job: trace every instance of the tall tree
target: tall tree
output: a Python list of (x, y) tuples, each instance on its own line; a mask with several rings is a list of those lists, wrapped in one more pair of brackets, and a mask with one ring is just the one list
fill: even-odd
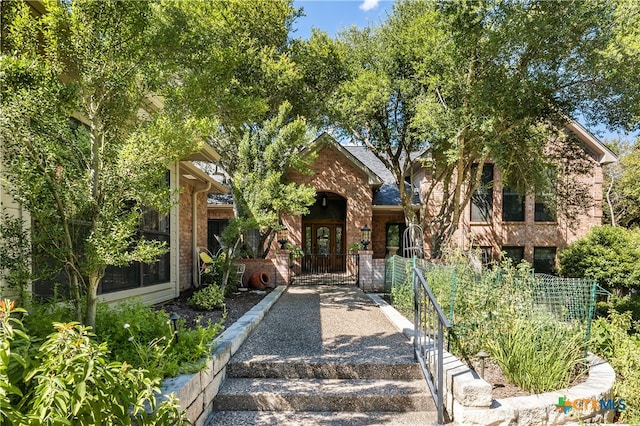
[[(299, 154), (312, 140), (305, 126), (321, 115), (316, 111), (322, 106), (320, 94), (334, 79), (321, 77), (332, 73), (319, 74), (318, 70), (329, 69), (337, 63), (334, 50), (324, 50), (324, 43), (293, 41), (289, 37), (294, 20), (302, 13), (295, 9), (291, 0), (253, 1), (232, 0), (220, 2), (180, 2), (165, 4), (167, 13), (182, 30), (180, 36), (187, 48), (174, 52), (166, 68), (174, 75), (177, 83), (167, 95), (168, 101), (216, 123), (216, 131), (211, 135), (210, 142), (222, 156), (220, 161), (233, 190), (238, 218), (253, 222), (260, 232), (260, 241), (257, 256), (267, 256), (281, 213), (302, 213), (313, 201), (313, 188), (285, 184), (285, 173), (288, 167), (303, 169), (307, 168)], [(176, 32), (168, 27), (168, 33)]]
[[(5, 22), (0, 63), (0, 135), (9, 186), (18, 201), (30, 212), (34, 222), (34, 239), (36, 248), (43, 256), (34, 260), (64, 270), (77, 307), (78, 319), (95, 326), (96, 303), (98, 286), (108, 265), (124, 265), (132, 261), (151, 262), (168, 249), (163, 243), (140, 238), (137, 231), (146, 210), (153, 210), (162, 215), (167, 213), (175, 198), (167, 185), (165, 175), (170, 164), (196, 149), (204, 131), (198, 122), (168, 115), (150, 106), (148, 94), (160, 74), (154, 55), (156, 8), (153, 2), (75, 0), (71, 2), (44, 0), (45, 14), (34, 14), (26, 2), (3, 3)], [(146, 105), (146, 111), (141, 113), (140, 108)]]
[[(412, 166), (412, 153), (420, 152), (419, 160), (428, 171), (428, 187), (422, 195), (421, 221), (432, 237), (432, 255), (438, 256), (459, 225), (462, 213), (480, 184), (483, 166), (489, 160), (499, 168), (504, 184), (523, 193), (545, 192), (549, 187), (559, 194), (566, 187), (558, 184), (571, 172), (586, 172), (584, 164), (569, 162), (578, 148), (574, 140), (561, 132), (567, 116), (592, 105), (596, 96), (605, 97), (614, 93), (589, 90), (596, 82), (604, 84), (603, 76), (594, 75), (592, 67), (600, 58), (599, 53), (612, 41), (611, 24), (615, 9), (606, 2), (509, 2), (487, 0), (476, 2), (401, 1), (397, 3), (387, 21), (378, 28), (353, 29), (339, 36), (338, 43), (344, 51), (348, 75), (331, 101), (335, 122), (358, 142), (369, 147), (394, 174), (398, 183), (403, 183)], [(567, 194), (557, 212), (570, 222), (584, 204), (588, 188), (580, 187)], [(409, 188), (400, 184), (401, 197), (407, 221), (414, 219)], [(561, 175), (550, 180), (552, 170)], [(551, 140), (556, 146), (549, 150)]]
[(619, 163), (607, 165), (604, 172), (604, 197), (608, 207), (604, 212), (604, 217), (608, 223), (614, 226), (632, 227), (640, 224), (640, 140), (631, 145), (617, 140), (610, 143), (613, 150), (620, 155)]

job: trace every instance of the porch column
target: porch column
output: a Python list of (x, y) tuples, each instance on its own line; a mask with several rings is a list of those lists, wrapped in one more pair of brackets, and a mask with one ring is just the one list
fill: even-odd
[(359, 281), (358, 285), (365, 292), (373, 290), (373, 250), (358, 250), (359, 260)]
[(289, 260), (290, 250), (277, 250), (275, 262), (276, 274), (275, 281), (275, 285), (290, 285), (290, 277)]

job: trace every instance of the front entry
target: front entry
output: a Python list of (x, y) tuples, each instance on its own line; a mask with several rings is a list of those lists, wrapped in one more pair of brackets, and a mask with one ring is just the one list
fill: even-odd
[(344, 222), (330, 221), (323, 221), (303, 222), (303, 238), (304, 256), (302, 262), (303, 272), (323, 273), (344, 272), (346, 268), (344, 228), (345, 230)]

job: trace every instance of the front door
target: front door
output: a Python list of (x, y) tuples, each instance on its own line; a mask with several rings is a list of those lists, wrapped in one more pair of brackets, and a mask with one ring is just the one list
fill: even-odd
[(304, 230), (304, 239), (303, 243), (305, 254), (303, 261), (303, 272), (309, 272), (320, 273), (345, 272), (346, 260), (344, 256), (345, 250), (344, 223), (328, 222), (311, 222), (303, 224)]

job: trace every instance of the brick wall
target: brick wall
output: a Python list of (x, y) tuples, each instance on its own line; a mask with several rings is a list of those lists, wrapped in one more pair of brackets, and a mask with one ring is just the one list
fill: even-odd
[[(345, 238), (347, 247), (360, 241), (360, 229), (365, 225), (372, 227), (372, 235), (385, 231), (374, 227), (372, 223), (372, 191), (368, 184), (368, 179), (364, 172), (353, 164), (339, 151), (332, 145), (328, 144), (322, 146), (317, 152), (317, 156), (311, 167), (312, 175), (307, 175), (292, 170), (287, 177), (289, 181), (312, 186), (319, 192), (333, 193), (341, 196), (347, 200), (347, 206)], [(301, 247), (302, 241), (301, 228), (301, 218), (289, 216), (282, 220), (290, 229), (289, 239), (296, 247)]]
[[(384, 258), (387, 254), (386, 239), (386, 223), (405, 223), (404, 214), (403, 212), (397, 212), (381, 213), (375, 212), (373, 216), (373, 223), (372, 228), (376, 232), (372, 231), (372, 244), (370, 247), (373, 251), (373, 255), (374, 259)], [(402, 240), (402, 235), (399, 236)]]
[[(193, 186), (185, 182), (181, 182), (183, 190), (180, 195), (179, 205), (179, 271), (178, 275), (180, 292), (191, 287), (193, 274), (192, 269), (194, 260), (192, 226), (192, 197), (194, 190)], [(201, 247), (207, 247), (207, 196), (206, 192), (200, 192), (196, 197), (198, 222), (197, 223), (196, 246)]]

